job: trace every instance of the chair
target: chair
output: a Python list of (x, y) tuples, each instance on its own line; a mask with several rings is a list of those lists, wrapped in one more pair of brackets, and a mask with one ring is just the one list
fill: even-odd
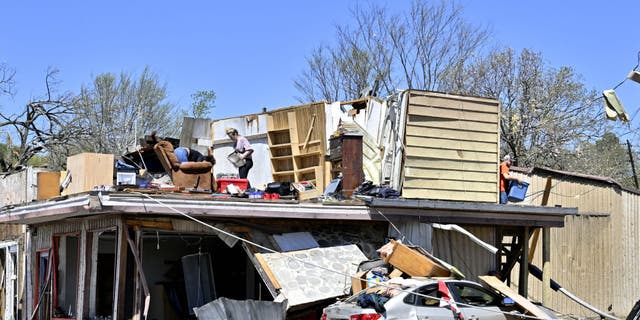
[(186, 162), (180, 163), (174, 152), (173, 145), (168, 141), (160, 141), (154, 146), (154, 150), (157, 155), (160, 162), (167, 173), (172, 179), (174, 186), (188, 188), (196, 188), (204, 190), (213, 190), (212, 186), (213, 178), (211, 171), (213, 164), (207, 161), (199, 162)]

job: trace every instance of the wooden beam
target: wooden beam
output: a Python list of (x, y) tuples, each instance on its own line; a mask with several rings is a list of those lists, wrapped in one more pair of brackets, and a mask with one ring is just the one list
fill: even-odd
[[(546, 182), (546, 183), (541, 202), (541, 206), (547, 206), (551, 188), (552, 181), (552, 177), (548, 175)], [(528, 261), (533, 261), (534, 256), (537, 245), (538, 237), (539, 239), (540, 230), (539, 228), (534, 231), (534, 233), (531, 246), (531, 250), (528, 259), (530, 260)]]
[(526, 298), (528, 295), (528, 277), (529, 273), (528, 268), (529, 262), (528, 258), (529, 250), (529, 227), (525, 226), (526, 227), (522, 227), (521, 233), (522, 241), (522, 252), (520, 255), (519, 281), (518, 286), (519, 294)]
[(549, 319), (550, 317), (539, 308), (524, 297), (518, 294), (505, 284), (499, 279), (493, 276), (479, 276), (479, 279), (488, 285), (499, 291), (508, 297), (514, 300), (514, 301), (528, 312), (534, 316), (543, 319)]
[(282, 287), (279, 283), (279, 282), (273, 273), (271, 269), (264, 259), (260, 253), (256, 253), (255, 256), (258, 261), (268, 277), (276, 289), (281, 289)]
[(125, 222), (127, 225), (135, 227), (150, 228), (158, 229), (173, 230), (173, 228), (172, 221), (168, 220), (169, 221), (144, 220), (126, 220)]
[(543, 267), (543, 272), (542, 305), (550, 305), (552, 298), (551, 277), (551, 264), (550, 259), (551, 255), (550, 236), (550, 228), (544, 226), (543, 231), (542, 239), (543, 245), (542, 244)]
[(117, 267), (114, 294), (115, 298), (113, 304), (114, 308), (113, 313), (113, 319), (124, 319), (125, 293), (126, 282), (127, 250), (127, 228), (125, 223), (121, 221), (118, 231), (118, 247), (116, 269)]
[(145, 275), (142, 267), (142, 263), (138, 254), (138, 251), (133, 241), (129, 235), (128, 230), (124, 233), (126, 234), (127, 241), (132, 252), (133, 256), (135, 260), (137, 270), (143, 287), (145, 298), (145, 302), (143, 312), (143, 319), (147, 319), (148, 312), (150, 303), (150, 294)]

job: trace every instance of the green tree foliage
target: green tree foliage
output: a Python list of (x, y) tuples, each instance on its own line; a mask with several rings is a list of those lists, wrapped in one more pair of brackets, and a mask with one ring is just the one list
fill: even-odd
[(336, 45), (327, 45), (316, 48), (307, 59), (307, 67), (293, 83), (300, 95), (297, 99), (301, 102), (346, 100), (356, 98), (364, 91), (369, 88), (383, 95), (393, 93), (396, 88), (404, 89), (409, 88), (431, 90), (440, 90), (445, 72), (461, 71), (468, 61), (487, 40), (488, 34), (485, 28), (474, 25), (464, 19), (461, 7), (445, 2), (434, 4), (418, 0), (413, 3), (410, 10), (396, 15), (392, 14), (385, 8), (373, 4), (367, 7), (355, 7), (351, 13), (353, 25), (340, 25), (336, 27), (337, 33)]
[[(613, 132), (607, 132), (601, 138), (594, 142), (585, 142), (581, 144), (567, 162), (568, 168), (571, 171), (612, 178), (627, 187), (635, 188), (630, 160), (626, 143), (621, 141)], [(638, 154), (633, 154), (635, 164), (638, 170)]]
[(216, 93), (212, 90), (200, 90), (191, 95), (192, 100), (191, 108), (187, 116), (198, 118), (211, 118), (211, 113), (215, 107)]
[(122, 154), (138, 144), (138, 138), (155, 130), (162, 136), (174, 136), (178, 134), (178, 129), (173, 118), (175, 106), (167, 100), (166, 85), (160, 83), (158, 76), (146, 67), (140, 75), (134, 75), (130, 73), (122, 73), (118, 75), (107, 73), (96, 76), (92, 83), (83, 86), (76, 102), (82, 111), (80, 119), (87, 130), (91, 132), (91, 138), (82, 141), (81, 148), (86, 151), (105, 153)]
[(545, 63), (542, 54), (525, 49), (518, 54), (511, 49), (493, 50), (487, 57), (481, 57), (464, 67), (462, 73), (457, 70), (446, 74), (447, 84), (444, 88), (450, 92), (496, 98), (501, 102), (502, 109), (500, 126), (502, 151), (516, 157), (520, 166), (545, 166), (558, 169), (567, 169), (567, 162), (577, 147), (600, 137), (604, 131), (604, 122), (600, 104), (596, 102), (597, 93), (586, 88), (580, 76), (570, 67), (553, 68)]

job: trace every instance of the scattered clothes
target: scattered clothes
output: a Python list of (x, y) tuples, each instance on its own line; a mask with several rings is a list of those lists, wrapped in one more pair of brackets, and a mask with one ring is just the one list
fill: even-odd
[(353, 191), (354, 195), (359, 195), (370, 196), (378, 198), (396, 199), (400, 197), (400, 193), (396, 190), (392, 188), (385, 186), (379, 185), (375, 185), (370, 181), (365, 181)]
[(363, 308), (374, 308), (376, 312), (382, 314), (386, 312), (384, 305), (389, 299), (388, 297), (385, 297), (379, 294), (370, 293), (368, 294), (363, 294), (358, 297), (357, 302), (358, 305)]

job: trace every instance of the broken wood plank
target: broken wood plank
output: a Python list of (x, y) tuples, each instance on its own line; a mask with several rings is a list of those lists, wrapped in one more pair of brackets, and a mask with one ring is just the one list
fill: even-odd
[(143, 312), (144, 319), (148, 319), (147, 318), (150, 302), (150, 292), (147, 283), (143, 268), (142, 267), (142, 263), (138, 254), (138, 251), (133, 241), (129, 235), (128, 230), (125, 230), (126, 237), (133, 256), (136, 264), (136, 268), (138, 272), (143, 288), (145, 297), (145, 302)]
[(257, 253), (254, 255), (270, 280), (275, 288), (276, 289), (281, 289), (282, 287), (273, 273), (271, 269), (264, 259), (260, 253)]
[(536, 317), (543, 319), (549, 319), (550, 317), (544, 312), (530, 301), (517, 293), (512, 289), (505, 284), (495, 276), (479, 276), (479, 279), (489, 286), (497, 290), (506, 296), (514, 300), (516, 304), (517, 304)]

